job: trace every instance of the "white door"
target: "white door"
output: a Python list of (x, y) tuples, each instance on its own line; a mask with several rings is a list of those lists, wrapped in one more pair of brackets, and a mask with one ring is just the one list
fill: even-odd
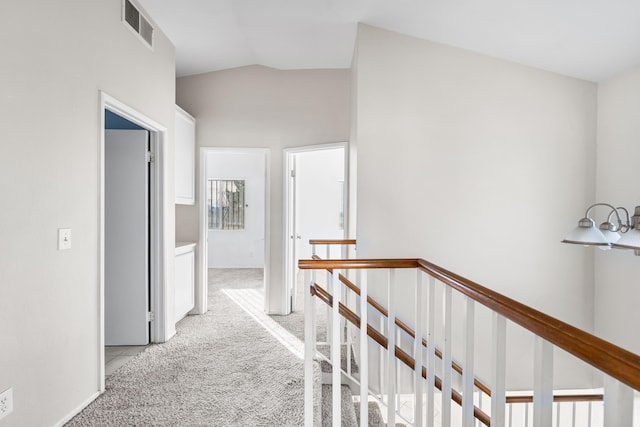
[(148, 320), (149, 302), (149, 179), (147, 155), (149, 144), (149, 133), (145, 130), (105, 130), (105, 345), (145, 345), (149, 343), (149, 324)]
[[(293, 304), (298, 275), (298, 259), (309, 259), (311, 255), (310, 239), (342, 239), (345, 235), (344, 225), (345, 217), (344, 207), (345, 203), (344, 191), (345, 179), (345, 147), (333, 145), (325, 147), (318, 146), (288, 151), (286, 155), (286, 172), (289, 176), (286, 187), (286, 217), (285, 280), (288, 299), (287, 304)], [(340, 257), (340, 248), (336, 246), (332, 254), (333, 259)], [(320, 256), (326, 259), (326, 254), (322, 252)]]
[[(298, 241), (296, 256), (296, 266), (299, 259), (311, 259), (312, 248), (308, 243), (310, 239), (344, 239), (344, 148), (336, 148), (303, 152), (296, 154), (296, 167), (295, 203), (296, 207), (295, 218), (296, 237)], [(334, 246), (331, 258), (340, 258), (340, 246)], [(323, 252), (318, 254), (322, 259), (327, 257), (323, 247)]]

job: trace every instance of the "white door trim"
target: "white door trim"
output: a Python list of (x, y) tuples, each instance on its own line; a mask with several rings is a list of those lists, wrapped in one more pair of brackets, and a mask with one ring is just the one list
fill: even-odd
[(104, 316), (105, 290), (104, 286), (105, 196), (105, 132), (105, 110), (108, 110), (150, 131), (150, 140), (152, 149), (155, 153), (155, 158), (150, 179), (152, 183), (150, 194), (150, 201), (152, 208), (150, 219), (150, 267), (151, 298), (150, 309), (155, 314), (155, 318), (151, 323), (151, 342), (163, 342), (170, 338), (167, 334), (167, 305), (170, 301), (167, 294), (167, 285), (165, 260), (167, 249), (165, 238), (165, 214), (164, 205), (165, 201), (164, 192), (166, 183), (165, 174), (165, 155), (168, 136), (167, 128), (100, 90), (99, 123), (99, 157), (98, 162), (99, 202), (99, 229), (98, 233), (99, 273), (99, 362), (99, 383), (101, 392), (105, 391), (105, 374), (104, 370), (105, 360), (104, 350), (105, 336), (104, 332), (105, 322)]
[(201, 147), (199, 154), (200, 158), (199, 165), (199, 225), (198, 260), (199, 264), (198, 281), (195, 294), (196, 305), (195, 311), (198, 315), (207, 312), (207, 303), (208, 285), (207, 281), (208, 265), (208, 235), (206, 202), (207, 162), (207, 154), (212, 152), (225, 153), (263, 153), (265, 158), (265, 171), (264, 242), (264, 291), (265, 297), (264, 306), (265, 312), (269, 312), (268, 302), (271, 291), (270, 274), (270, 162), (270, 149), (266, 148), (211, 147)]
[(290, 282), (296, 279), (293, 274), (295, 267), (291, 265), (294, 263), (296, 253), (295, 246), (295, 236), (291, 236), (294, 218), (292, 217), (295, 207), (293, 205), (294, 201), (291, 175), (291, 168), (295, 154), (306, 152), (329, 150), (341, 148), (344, 150), (344, 186), (345, 190), (343, 195), (344, 199), (344, 237), (349, 235), (348, 225), (349, 179), (349, 151), (348, 142), (335, 142), (333, 143), (317, 144), (313, 145), (287, 148), (283, 150), (283, 164), (284, 168), (283, 173), (283, 214), (284, 218), (283, 231), (283, 285), (282, 299), (281, 303), (284, 310), (283, 314), (289, 314), (292, 310), (292, 295), (291, 290), (293, 282)]

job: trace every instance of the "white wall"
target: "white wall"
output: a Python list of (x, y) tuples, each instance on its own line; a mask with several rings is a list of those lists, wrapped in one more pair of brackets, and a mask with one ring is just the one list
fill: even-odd
[[(196, 134), (197, 144), (201, 147), (247, 147), (270, 148), (270, 192), (266, 236), (270, 241), (270, 258), (266, 262), (266, 273), (268, 300), (268, 311), (272, 313), (283, 313), (285, 305), (283, 294), (283, 238), (283, 148), (347, 140), (349, 132), (350, 75), (348, 70), (317, 70), (281, 71), (258, 66), (252, 66), (180, 78), (177, 82), (177, 99), (179, 104), (198, 119)], [(181, 207), (176, 210), (178, 238), (194, 241), (198, 240), (197, 216), (198, 205), (191, 207)]]
[[(640, 203), (640, 196), (637, 189), (638, 162), (640, 158), (640, 66), (598, 84), (598, 151), (597, 174), (597, 197), (594, 201), (611, 203), (615, 206), (625, 206), (633, 215), (633, 208)], [(640, 257), (636, 257), (632, 251), (611, 250), (606, 252), (596, 251), (595, 287), (595, 326), (596, 334), (614, 343), (638, 354), (640, 353), (640, 334), (637, 327), (640, 323), (640, 312), (637, 308), (637, 303), (640, 299), (640, 289), (638, 285), (640, 274)], [(599, 221), (604, 219), (605, 211), (597, 211)], [(575, 212), (576, 219), (580, 216), (581, 212)]]
[(208, 230), (208, 268), (264, 268), (264, 247), (266, 172), (266, 152), (236, 152), (216, 151), (207, 153), (207, 171), (208, 179), (224, 179), (245, 180), (245, 195), (246, 199), (245, 220), (245, 228), (241, 230)]
[[(3, 41), (2, 66), (0, 70), (0, 145), (0, 171), (3, 202), (0, 214), (0, 391), (13, 386), (14, 412), (0, 422), (3, 427), (55, 425), (99, 390), (99, 282), (98, 259), (99, 144), (100, 126), (99, 90), (102, 90), (169, 128), (169, 157), (173, 150), (174, 84), (174, 48), (161, 31), (156, 30), (154, 51), (142, 45), (135, 35), (121, 23), (121, 0), (47, 2), (26, 0), (18, 2), (3, 2), (0, 6), (0, 37)], [(167, 161), (166, 245), (172, 250), (166, 259), (169, 294), (173, 294), (173, 161)], [(57, 252), (57, 228), (72, 228), (72, 249)]]
[[(587, 330), (592, 329), (593, 283), (592, 254), (560, 242), (586, 205), (593, 200), (595, 188), (596, 85), (449, 47), (361, 25), (358, 32), (356, 89), (357, 93), (358, 183), (358, 257), (422, 257), (533, 307)], [(510, 333), (509, 350), (527, 365), (532, 355), (529, 339)], [(527, 378), (520, 381), (521, 365), (510, 365), (507, 372), (511, 387), (532, 387)], [(571, 382), (574, 371), (563, 369), (560, 363), (555, 375), (558, 383)], [(479, 349), (481, 362), (489, 359), (486, 344)]]

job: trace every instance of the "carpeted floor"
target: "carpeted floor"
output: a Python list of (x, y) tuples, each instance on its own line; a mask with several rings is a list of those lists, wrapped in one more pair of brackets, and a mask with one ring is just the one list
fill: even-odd
[(279, 315), (271, 315), (272, 319), (289, 331), (302, 341), (304, 341), (304, 298), (305, 296), (303, 292), (308, 288), (303, 285), (303, 276), (302, 272), (299, 272), (296, 287), (296, 291), (294, 294), (292, 310), (291, 314), (285, 316)]
[(262, 288), (262, 270), (250, 271), (248, 276), (246, 270), (216, 270), (209, 278), (209, 312), (204, 315), (187, 317), (177, 326), (177, 335), (165, 344), (151, 346), (107, 379), (106, 392), (66, 425), (70, 427), (86, 426), (303, 426), (303, 361), (270, 334), (249, 314), (230, 299), (221, 289)]
[[(310, 291), (307, 283), (304, 283), (304, 272), (299, 270), (297, 279), (296, 290), (294, 295), (292, 311), (289, 315), (271, 315), (270, 317), (284, 328), (295, 336), (304, 343), (304, 329), (305, 313), (304, 309), (305, 293)], [(326, 314), (327, 306), (317, 299), (315, 300), (316, 310), (317, 341), (326, 341)], [(317, 282), (326, 287), (323, 280), (325, 276), (318, 274), (318, 278)]]

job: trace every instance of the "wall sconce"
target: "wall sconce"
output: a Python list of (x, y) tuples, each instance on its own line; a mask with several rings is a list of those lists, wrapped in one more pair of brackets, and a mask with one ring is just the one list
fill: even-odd
[[(585, 246), (597, 246), (601, 249), (606, 250), (613, 248), (620, 249), (630, 249), (634, 250), (635, 255), (640, 255), (640, 206), (635, 207), (634, 215), (630, 218), (628, 210), (623, 207), (615, 207), (609, 204), (603, 203), (597, 203), (588, 207), (585, 214), (585, 217), (579, 220), (578, 225), (561, 243), (577, 244)], [(607, 206), (610, 210), (607, 220), (601, 224), (596, 229), (595, 222), (589, 216), (591, 210), (597, 206)], [(624, 222), (622, 219), (618, 211), (624, 212)]]

